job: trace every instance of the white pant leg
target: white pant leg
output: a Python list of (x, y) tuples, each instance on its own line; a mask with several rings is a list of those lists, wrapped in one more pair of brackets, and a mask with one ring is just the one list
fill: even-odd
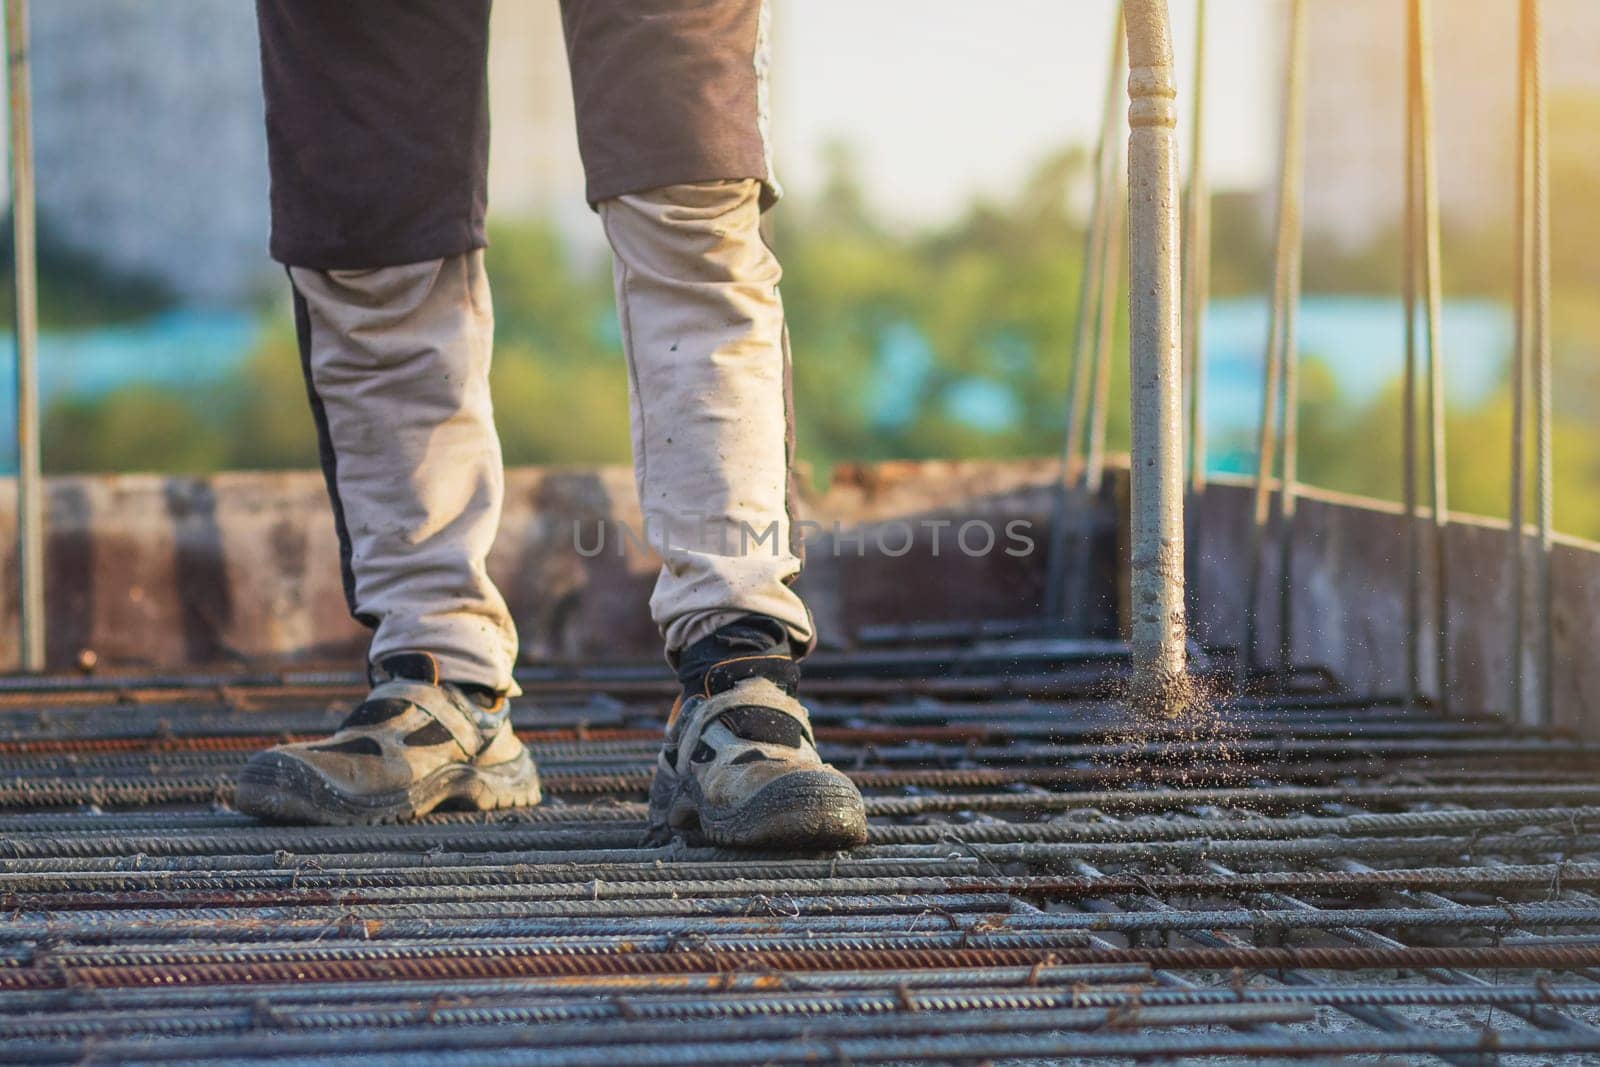
[(424, 651), (438, 658), (443, 678), (510, 691), (518, 638), (504, 600), (487, 575), (486, 560), (500, 519), (504, 479), (488, 383), (494, 318), (481, 250), (446, 258), (380, 269), (320, 271), (291, 267), (308, 384), (322, 439), (324, 464), (346, 561), (346, 589), (353, 614), (375, 629), (369, 656), (375, 662), (397, 652)]
[(791, 448), (787, 341), (778, 286), (782, 270), (759, 232), (760, 184), (752, 179), (677, 185), (602, 201), (599, 208), (613, 251), (617, 303), (628, 361), (635, 470), (647, 531), (668, 534), (662, 570), (649, 606), (671, 652), (681, 649), (748, 612), (770, 616), (784, 624), (801, 647), (813, 642), (813, 620), (790, 586), (802, 564), (791, 538)]

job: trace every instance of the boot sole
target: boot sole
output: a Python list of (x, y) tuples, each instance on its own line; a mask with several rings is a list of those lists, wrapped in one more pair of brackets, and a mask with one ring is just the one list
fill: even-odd
[(692, 777), (683, 786), (699, 819), (699, 828), (683, 831), (690, 843), (731, 847), (807, 851), (835, 851), (860, 846), (868, 837), (864, 806), (858, 790), (840, 773), (829, 771), (794, 771), (770, 782), (742, 805), (719, 809), (707, 804)]
[(458, 801), (478, 811), (537, 805), (542, 798), (537, 766), (525, 749), (518, 757), (489, 767), (462, 763), (444, 766), (406, 789), (360, 795), (339, 788), (303, 762), (275, 751), (259, 752), (241, 771), (235, 791), (235, 806), (241, 812), (267, 821), (340, 825), (366, 825), (403, 821), (420, 817), (448, 801)]

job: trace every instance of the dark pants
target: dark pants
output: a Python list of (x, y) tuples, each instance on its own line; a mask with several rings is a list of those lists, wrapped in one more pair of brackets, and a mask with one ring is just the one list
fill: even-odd
[[(284, 264), (326, 270), (390, 266), (452, 255), (483, 246), (489, 130), (486, 74), (490, 0), (257, 0), (266, 102), (272, 213), (271, 255)], [(765, 135), (766, 17), (763, 0), (561, 0), (589, 202), (684, 182), (753, 178), (766, 183), (768, 200), (774, 196)]]

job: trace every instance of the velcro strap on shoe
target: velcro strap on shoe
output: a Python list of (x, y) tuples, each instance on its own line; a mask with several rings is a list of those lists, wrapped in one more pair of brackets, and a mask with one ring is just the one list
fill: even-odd
[[(704, 731), (721, 719), (730, 730), (739, 733), (723, 717), (736, 712), (757, 712), (787, 718), (798, 724), (807, 739), (811, 737), (808, 715), (803, 705), (765, 678), (752, 678), (709, 699), (697, 699), (686, 706), (676, 744), (678, 770), (681, 774), (687, 761), (694, 752)], [(754, 725), (754, 716), (745, 718), (746, 727)], [(762, 738), (746, 738), (759, 742)]]
[[(396, 679), (384, 683), (373, 689), (368, 702), (400, 700), (416, 706), (441, 727), (469, 759), (475, 757), (484, 746), (485, 739), (479, 727), (467, 713), (452, 702), (448, 693), (440, 687), (403, 679)], [(442, 744), (446, 737), (431, 730), (427, 736)]]
[(722, 713), (720, 720), (734, 735), (744, 740), (798, 749), (811, 740), (809, 732), (803, 723), (791, 714), (773, 708), (751, 705), (741, 705)]
[(409, 711), (413, 705), (409, 701), (391, 697), (376, 699), (368, 699), (356, 707), (340, 724), (339, 729), (343, 730), (356, 727), (368, 727), (377, 726), (403, 715)]
[(728, 659), (716, 663), (707, 670), (704, 682), (704, 696), (711, 697), (726, 691), (743, 681), (754, 678), (766, 679), (791, 696), (797, 692), (800, 678), (800, 667), (791, 657), (781, 654), (763, 654)]
[(385, 681), (407, 679), (437, 686), (440, 681), (440, 671), (437, 658), (428, 652), (405, 652), (389, 655), (378, 663), (369, 665), (369, 680), (374, 684), (380, 684)]

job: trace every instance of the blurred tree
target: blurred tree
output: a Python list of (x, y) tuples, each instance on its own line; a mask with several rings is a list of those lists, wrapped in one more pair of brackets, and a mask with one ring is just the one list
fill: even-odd
[(1263, 293), (1270, 290), (1273, 245), (1268, 226), (1272, 206), (1260, 192), (1219, 190), (1212, 196), (1211, 291), (1214, 299)]
[[(1311, 357), (1302, 367), (1299, 466), (1300, 480), (1305, 484), (1397, 502), (1402, 498), (1402, 410), (1400, 381), (1393, 381), (1367, 404), (1352, 405), (1339, 399), (1334, 378), (1324, 362)], [(1448, 496), (1450, 511), (1499, 518), (1509, 515), (1510, 394), (1502, 389), (1478, 405), (1449, 411), (1446, 419)], [(1592, 424), (1558, 415), (1553, 430), (1555, 518), (1558, 529), (1590, 537), (1600, 536), (1600, 464)], [(1425, 442), (1419, 441), (1417, 485), (1419, 507), (1426, 507), (1428, 490)], [(1221, 444), (1253, 451), (1254, 442), (1234, 439)], [(1530, 496), (1526, 520), (1534, 520)], [(1418, 433), (1423, 433), (1419, 410)], [(1533, 470), (1530, 452), (1529, 479)]]
[(593, 361), (551, 358), (535, 347), (514, 343), (499, 343), (490, 376), (495, 402), (495, 418), (507, 464), (627, 463), (630, 455), (627, 382), (620, 355)]
[(586, 270), (572, 261), (553, 227), (539, 222), (516, 221), (492, 226), (485, 262), (493, 289), (497, 344), (532, 345), (553, 360), (568, 362), (597, 360), (613, 362), (621, 372), (620, 343), (615, 326), (609, 261)]
[(1549, 131), (1550, 207), (1552, 218), (1560, 223), (1552, 229), (1552, 275), (1561, 285), (1593, 295), (1600, 290), (1600, 214), (1595, 205), (1596, 192), (1600, 189), (1600, 93), (1565, 93), (1551, 98), (1548, 119)]
[(51, 473), (85, 473), (151, 471), (206, 472), (221, 468), (228, 452), (228, 439), (221, 429), (206, 422), (189, 398), (150, 387), (140, 386), (121, 390), (95, 401), (67, 400), (51, 405), (43, 420), (41, 445)]
[[(1561, 530), (1600, 539), (1600, 303), (1594, 296), (1600, 289), (1600, 212), (1594, 211), (1594, 190), (1600, 187), (1600, 93), (1556, 96), (1550, 106), (1551, 247), (1555, 524)], [(1392, 500), (1401, 497), (1401, 388), (1397, 379), (1365, 406), (1342, 402), (1325, 367), (1308, 358), (1302, 378), (1300, 473), (1305, 483)], [(1510, 386), (1504, 385), (1473, 407), (1453, 406), (1447, 418), (1447, 485), (1452, 511), (1502, 517), (1509, 513)], [(1443, 280), (1446, 296), (1483, 296), (1510, 303), (1513, 295), (1513, 243), (1507, 219), (1493, 219), (1468, 229), (1456, 227), (1443, 234)], [(1398, 294), (1401, 257), (1398, 232), (1390, 230), (1362, 248), (1347, 250), (1315, 239), (1307, 244), (1305, 278), (1308, 291)], [(1265, 264), (1253, 264), (1259, 240), (1251, 232), (1262, 216), (1232, 204), (1219, 215), (1219, 233), (1237, 225), (1238, 231), (1220, 239), (1216, 251), (1222, 294), (1231, 286), (1248, 286), (1243, 277), (1252, 268), (1267, 277)], [(1221, 443), (1253, 452), (1253, 441), (1237, 439)], [(1425, 491), (1425, 472), (1419, 469), (1419, 492)]]
[[(783, 293), (793, 338), (799, 455), (819, 471), (846, 459), (1051, 455), (1059, 448), (1073, 339), (1089, 175), (1085, 153), (1074, 148), (1050, 154), (1003, 199), (979, 201), (947, 226), (916, 232), (896, 230), (870, 204), (848, 145), (830, 145), (822, 196), (782, 207), (774, 239), (785, 266)], [(550, 226), (515, 222), (494, 226), (488, 260), (496, 297), (497, 347), (492, 379), (506, 458), (511, 463), (624, 462), (628, 456), (627, 387), (607, 263), (575, 262)], [(47, 460), (55, 470), (190, 469), (314, 466), (316, 453), (292, 332), (280, 308), (260, 348), (224, 386), (184, 395), (128, 390), (97, 401), (54, 405), (47, 420)], [(1589, 202), (1600, 183), (1600, 97), (1552, 102), (1552, 207), (1562, 221), (1553, 235), (1556, 381), (1557, 524), (1562, 529), (1600, 537), (1600, 256), (1600, 215)], [(1308, 352), (1302, 370), (1300, 472), (1306, 483), (1395, 500), (1400, 493), (1398, 384), (1362, 404), (1342, 398), (1327, 364)], [(1509, 410), (1504, 390), (1480, 404), (1450, 412), (1448, 476), (1454, 509), (1505, 515)], [(1223, 193), (1216, 198), (1213, 254), (1215, 295), (1263, 294), (1270, 282), (1269, 211), (1259, 195)], [(1314, 238), (1305, 251), (1308, 293), (1397, 294), (1400, 242), (1392, 230), (1362, 248), (1343, 249)], [(1445, 294), (1509, 298), (1511, 245), (1501, 221), (1445, 235)], [(1110, 451), (1127, 447), (1126, 304), (1118, 300), (1107, 433)], [(1214, 440), (1215, 450), (1250, 454), (1253, 440)], [(139, 305), (95, 298), (96, 314)]]
[(486, 261), (495, 296), (496, 342), (491, 380), (505, 461), (512, 464), (626, 462), (629, 455), (627, 376), (615, 315), (609, 262), (584, 270), (570, 259), (554, 229), (539, 223), (520, 222), (495, 226)]
[(228, 442), (227, 466), (233, 469), (295, 469), (316, 468), (320, 461), (293, 324), (283, 315), (279, 316), (258, 349), (228, 383), (218, 390), (207, 405), (212, 412), (225, 413)]
[(1071, 205), (1084, 199), (1087, 164), (1081, 149), (1053, 153), (1019, 185), (1015, 198), (1003, 203), (980, 202), (947, 230), (908, 235), (886, 231), (874, 222), (849, 153), (837, 147), (829, 156), (828, 195), (807, 204), (787, 207), (778, 250), (785, 263), (784, 297), (795, 345), (795, 383), (799, 449), (820, 469), (840, 459), (933, 455), (1003, 456), (1052, 452), (1057, 449), (1072, 341), (1083, 229)]

